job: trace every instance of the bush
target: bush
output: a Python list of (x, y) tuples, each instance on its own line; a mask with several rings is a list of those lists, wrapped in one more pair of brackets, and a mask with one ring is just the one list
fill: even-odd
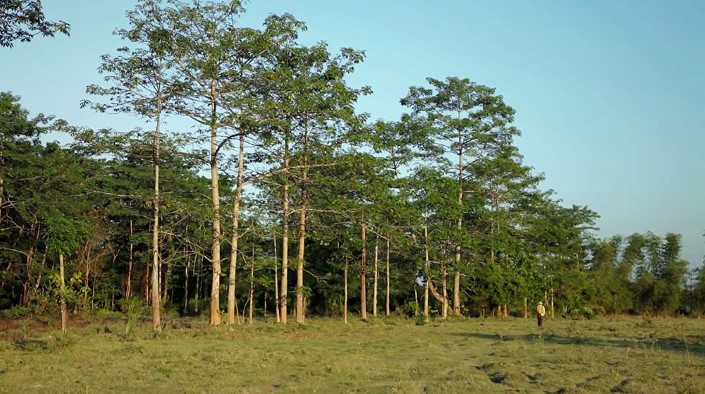
[(415, 302), (407, 302), (398, 308), (397, 311), (401, 316), (404, 316), (408, 318), (411, 318), (416, 316), (420, 313)]
[(17, 306), (1, 311), (0, 312), (0, 318), (7, 319), (19, 319), (27, 317), (34, 312), (34, 308), (30, 306)]
[(131, 298), (128, 303), (127, 308), (126, 314), (127, 320), (125, 328), (125, 338), (129, 340), (134, 339), (133, 333), (139, 319), (143, 311), (143, 305), (141, 300), (135, 298)]
[(584, 306), (582, 307), (576, 308), (569, 310), (568, 315), (571, 318), (575, 320), (584, 319), (590, 319), (594, 318), (598, 316), (598, 311), (588, 306)]
[(100, 319), (122, 319), (124, 314), (122, 312), (114, 311), (106, 309), (98, 309), (98, 310), (94, 312), (95, 318), (96, 317)]

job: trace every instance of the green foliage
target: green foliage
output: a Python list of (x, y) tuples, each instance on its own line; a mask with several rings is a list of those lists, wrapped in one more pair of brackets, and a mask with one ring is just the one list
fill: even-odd
[(27, 42), (37, 35), (48, 36), (53, 37), (55, 33), (69, 34), (70, 25), (66, 22), (62, 21), (54, 22), (46, 20), (40, 0), (3, 0), (0, 4), (0, 25), (3, 27), (0, 30), (0, 47), (12, 47), (15, 41)]
[(28, 306), (13, 306), (12, 308), (0, 311), (0, 318), (5, 319), (10, 319), (14, 320), (18, 319), (22, 319), (26, 317), (30, 317), (34, 312), (34, 307)]
[[(129, 27), (116, 32), (128, 44), (100, 60), (106, 86), (90, 85), (86, 92), (106, 98), (105, 102), (82, 102), (100, 112), (128, 112), (160, 123), (162, 114), (189, 118), (202, 126), (192, 135), (142, 130), (96, 130), (72, 126), (41, 115), (31, 119), (12, 94), (0, 93), (0, 239), (0, 306), (18, 314), (34, 297), (65, 298), (71, 308), (121, 309), (137, 315), (133, 299), (146, 293), (150, 270), (143, 261), (151, 261), (154, 213), (159, 221), (158, 255), (166, 310), (174, 315), (186, 302), (186, 312), (196, 311), (194, 295), (198, 290), (198, 313), (207, 313), (212, 275), (212, 246), (233, 236), (240, 237), (236, 256), (255, 250), (254, 272), (236, 271), (236, 293), (241, 307), (253, 280), (255, 309), (273, 311), (273, 267), (281, 263), (281, 240), (302, 237), (304, 256), (292, 258), (297, 243), (289, 241), (289, 263), (304, 267), (304, 281), (290, 288), (289, 301), (298, 286), (305, 293), (309, 314), (336, 316), (343, 315), (343, 264), (349, 268), (349, 309), (359, 311), (362, 299), (360, 279), (364, 254), (369, 275), (372, 245), (389, 244), (391, 313), (419, 320), (415, 290), (420, 275), (438, 286), (445, 278), (450, 299), (457, 298), (467, 314), (504, 304), (517, 311), (525, 301), (554, 297), (559, 310), (581, 319), (631, 310), (668, 315), (680, 310), (705, 312), (705, 281), (701, 270), (691, 287), (686, 288), (687, 262), (680, 258), (681, 240), (678, 234), (636, 234), (599, 241), (591, 235), (598, 214), (583, 206), (567, 207), (539, 186), (544, 177), (525, 164), (513, 139), (521, 133), (513, 124), (515, 112), (493, 88), (460, 77), (428, 78), (425, 86), (412, 86), (401, 102), (410, 111), (394, 122), (381, 120), (369, 124), (367, 115), (354, 112), (357, 99), (371, 92), (368, 87), (353, 88), (346, 82), (365, 57), (364, 52), (348, 48), (332, 53), (324, 41), (306, 47), (298, 41), (306, 25), (289, 14), (269, 16), (258, 29), (239, 24), (244, 10), (242, 2), (202, 2), (142, 0), (128, 14)], [(38, 2), (9, 1), (0, 6), (9, 22), (20, 4), (27, 4), (35, 19), (24, 20), (43, 34), (67, 31), (69, 25), (46, 22)], [(41, 141), (49, 130), (69, 133), (74, 141), (66, 146)], [(68, 289), (58, 290), (58, 255), (65, 257)], [(154, 164), (160, 164), (160, 195), (155, 199)], [(359, 232), (363, 222), (368, 232), (365, 244)], [(236, 244), (222, 243), (223, 257)], [(440, 303), (431, 298), (431, 311), (439, 311)], [(210, 166), (215, 179), (200, 176)], [(224, 193), (214, 198), (216, 180)], [(241, 210), (222, 209), (238, 201)]]
[(422, 326), (427, 324), (429, 319), (429, 318), (424, 315), (419, 309), (420, 308), (416, 308), (415, 315), (415, 324), (418, 326)]
[(596, 310), (588, 306), (582, 306), (582, 307), (570, 309), (568, 313), (568, 317), (575, 320), (584, 319), (591, 319), (595, 318), (599, 316), (599, 312)]
[(142, 301), (138, 299), (132, 298), (127, 302), (126, 315), (126, 322), (124, 334), (126, 339), (130, 340), (134, 340), (134, 330), (142, 315), (143, 309), (143, 305)]

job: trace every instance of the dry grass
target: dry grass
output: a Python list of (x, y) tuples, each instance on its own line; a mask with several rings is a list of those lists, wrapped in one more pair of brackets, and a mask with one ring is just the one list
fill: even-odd
[[(636, 393), (705, 393), (705, 320), (628, 318), (622, 317), (587, 321), (549, 320), (541, 333), (532, 319), (461, 319), (418, 326), (411, 320), (376, 320), (366, 323), (354, 321), (347, 327), (337, 320), (310, 320), (303, 326), (292, 324), (283, 327), (268, 321), (247, 325), (208, 327), (204, 321), (171, 321), (158, 339), (152, 335), (147, 324), (138, 327), (133, 342), (120, 338), (125, 323), (120, 321), (83, 323), (83, 328), (73, 328), (65, 337), (52, 332), (36, 333), (21, 341), (6, 339), (0, 343), (0, 392), (90, 392), (140, 392), (179, 393), (220, 392), (249, 393), (285, 392), (304, 393), (391, 393), (541, 392), (554, 393), (631, 392)], [(27, 328), (15, 327), (6, 329), (5, 338), (16, 338), (12, 331)]]

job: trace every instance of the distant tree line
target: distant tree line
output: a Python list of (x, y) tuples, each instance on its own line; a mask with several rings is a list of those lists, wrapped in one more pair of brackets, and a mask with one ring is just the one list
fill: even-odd
[[(534, 302), (544, 301), (555, 315), (590, 317), (603, 313), (702, 314), (705, 310), (705, 274), (702, 269), (688, 272), (678, 233), (659, 236), (649, 233), (599, 240), (593, 234), (597, 214), (584, 206), (564, 207), (551, 190), (541, 190), (542, 176), (524, 164), (513, 139), (521, 134), (513, 124), (515, 112), (494, 89), (463, 78), (428, 79), (423, 86), (412, 86), (400, 103), (408, 110), (397, 120), (374, 120), (354, 110), (357, 98), (371, 93), (370, 87), (350, 87), (346, 79), (364, 59), (364, 53), (347, 47), (332, 53), (324, 42), (305, 47), (298, 40), (306, 25), (289, 14), (268, 16), (261, 28), (242, 27), (237, 20), (245, 10), (240, 2), (201, 2), (142, 0), (128, 14), (129, 26), (116, 32), (126, 44), (101, 60), (104, 83), (88, 86), (84, 106), (100, 112), (127, 113), (145, 118), (153, 129), (118, 130), (77, 127), (43, 115), (32, 118), (12, 93), (0, 93), (0, 306), (7, 316), (58, 310), (66, 313), (125, 309), (130, 299), (138, 298), (152, 306), (153, 327), (158, 330), (162, 313), (207, 314), (212, 325), (268, 315), (285, 324), (290, 317), (301, 323), (307, 316), (390, 315), (419, 316), (526, 316)], [(195, 127), (168, 131), (163, 119), (188, 119)], [(69, 143), (46, 142), (48, 132), (67, 133)]]

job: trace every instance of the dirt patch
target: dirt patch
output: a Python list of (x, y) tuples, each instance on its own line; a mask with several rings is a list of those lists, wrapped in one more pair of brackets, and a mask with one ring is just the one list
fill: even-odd
[[(31, 318), (12, 320), (4, 319), (0, 321), (0, 341), (16, 341), (22, 339), (34, 337), (41, 337), (52, 331), (56, 331), (61, 329), (61, 324), (59, 319), (48, 318), (44, 316), (36, 318)], [(89, 320), (83, 318), (69, 319), (68, 324), (68, 328), (84, 328), (94, 323)]]

